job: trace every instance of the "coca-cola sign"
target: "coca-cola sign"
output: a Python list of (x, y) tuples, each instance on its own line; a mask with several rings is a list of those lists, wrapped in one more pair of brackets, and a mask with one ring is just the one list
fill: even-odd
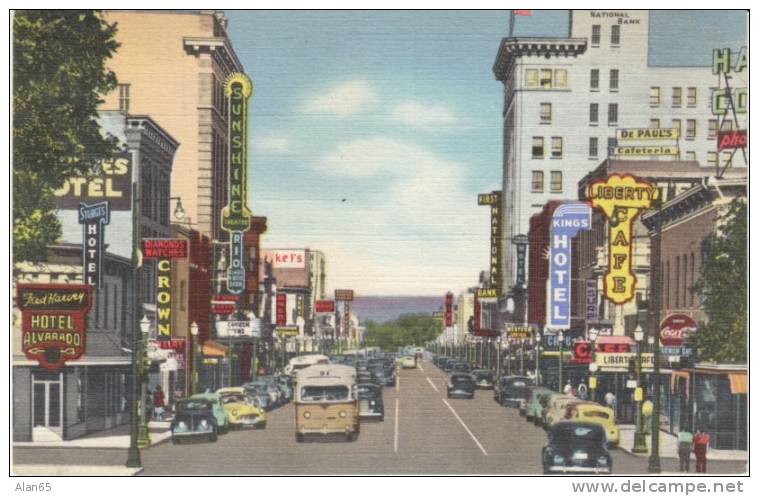
[(660, 331), (661, 343), (665, 346), (682, 346), (688, 337), (697, 330), (697, 322), (690, 316), (682, 314), (674, 314), (669, 316), (662, 322)]

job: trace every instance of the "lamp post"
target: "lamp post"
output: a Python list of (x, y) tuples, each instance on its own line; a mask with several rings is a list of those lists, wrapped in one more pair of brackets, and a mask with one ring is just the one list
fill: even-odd
[(199, 354), (200, 348), (198, 341), (199, 325), (193, 321), (190, 327), (192, 360), (191, 364), (192, 368), (191, 375), (191, 395), (197, 394), (198, 372), (198, 365), (197, 358)]
[(656, 244), (651, 239), (651, 255), (652, 261), (651, 266), (657, 268), (657, 274), (653, 286), (655, 290), (653, 322), (654, 329), (649, 329), (649, 335), (654, 337), (653, 360), (653, 389), (652, 394), (654, 398), (653, 405), (651, 449), (648, 468), (648, 473), (661, 473), (661, 466), (659, 454), (659, 429), (661, 400), (660, 389), (660, 371), (659, 360), (660, 348), (659, 331), (662, 293), (661, 252), (662, 221), (661, 216), (663, 200), (660, 190), (658, 196), (654, 201), (657, 207), (657, 213), (655, 226), (656, 230)]
[(591, 392), (591, 401), (596, 402), (597, 384), (597, 377), (596, 375), (598, 368), (597, 364), (595, 363), (596, 343), (600, 330), (592, 326), (588, 332), (591, 345), (591, 362), (589, 366), (589, 370), (591, 373), (589, 384)]
[(542, 336), (538, 331), (535, 334), (535, 378), (535, 382), (536, 386), (540, 386), (540, 366), (541, 344), (541, 340)]
[(636, 356), (636, 386), (635, 390), (636, 410), (636, 429), (634, 435), (634, 445), (632, 449), (633, 453), (646, 453), (647, 451), (645, 434), (643, 430), (642, 419), (642, 405), (643, 397), (641, 385), (641, 375), (642, 365), (641, 363), (644, 332), (639, 324), (634, 331), (634, 339), (637, 347)]
[(525, 360), (524, 338), (520, 338), (520, 375), (524, 377), (525, 369), (524, 371), (525, 361)]
[(558, 334), (559, 354), (559, 367), (558, 374), (559, 382), (558, 391), (561, 392), (563, 391), (563, 346), (564, 336), (563, 331), (560, 330)]
[(507, 338), (506, 345), (507, 357), (507, 375), (510, 376), (511, 374), (511, 340)]
[(140, 399), (141, 397), (140, 419), (138, 431), (138, 446), (142, 449), (146, 448), (150, 446), (150, 441), (147, 416), (148, 414), (147, 402), (151, 400), (147, 395), (147, 380), (148, 372), (146, 369), (146, 363), (148, 363), (148, 346), (150, 330), (150, 320), (144, 315), (140, 322), (140, 328), (142, 336), (142, 343), (141, 352), (143, 355), (143, 360), (141, 360), (141, 371), (140, 375), (141, 383)]

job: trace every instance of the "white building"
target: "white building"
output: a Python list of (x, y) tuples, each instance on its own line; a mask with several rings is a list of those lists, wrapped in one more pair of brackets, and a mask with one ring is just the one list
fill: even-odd
[[(570, 12), (569, 36), (565, 38), (503, 38), (493, 69), (496, 78), (504, 84), (503, 133), (503, 287), (506, 291), (515, 284), (516, 250), (512, 242), (514, 236), (528, 233), (530, 216), (539, 212), (547, 201), (577, 199), (577, 182), (616, 149), (617, 130), (623, 128), (680, 128), (680, 139), (676, 142), (642, 143), (637, 144), (677, 144), (681, 158), (716, 167), (727, 160), (727, 152), (718, 157), (716, 139), (721, 120), (711, 112), (712, 89), (724, 86), (718, 76), (712, 73), (712, 67), (654, 67), (649, 65), (649, 11), (577, 11)], [(731, 87), (746, 87), (748, 70), (733, 75)], [(732, 164), (746, 167), (740, 152)], [(735, 125), (731, 119), (723, 124), (723, 130)], [(664, 168), (667, 161), (679, 157), (660, 157)], [(745, 114), (739, 115), (741, 127), (745, 127)]]

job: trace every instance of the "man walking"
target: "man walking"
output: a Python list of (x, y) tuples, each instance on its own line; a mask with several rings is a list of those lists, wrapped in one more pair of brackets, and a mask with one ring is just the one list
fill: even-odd
[(706, 455), (710, 439), (709, 435), (698, 428), (694, 441), (694, 452), (696, 459), (696, 473), (706, 473)]
[(157, 385), (153, 396), (154, 415), (156, 420), (162, 420), (162, 416), (164, 411), (164, 406), (165, 398), (164, 393), (160, 385)]
[(680, 464), (680, 472), (689, 472), (690, 455), (693, 442), (693, 435), (689, 432), (687, 428), (682, 428), (678, 434), (678, 453)]

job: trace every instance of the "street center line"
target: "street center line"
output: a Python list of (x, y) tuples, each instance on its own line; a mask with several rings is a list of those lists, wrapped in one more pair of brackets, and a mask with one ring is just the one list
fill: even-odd
[(398, 394), (400, 387), (400, 369), (396, 374), (396, 391)]
[(418, 363), (417, 366), (423, 373), (424, 371), (424, 370), (421, 365), (421, 363)]
[(395, 428), (394, 435), (394, 452), (397, 453), (398, 451), (398, 436), (399, 414), (399, 401), (397, 397), (395, 400), (395, 416), (394, 425), (395, 423), (394, 430)]
[(465, 429), (470, 436), (474, 441), (485, 456), (489, 456), (487, 452), (481, 444), (468, 427), (459, 416), (452, 406), (448, 403), (446, 399), (443, 398), (442, 400)]
[(437, 392), (439, 392), (438, 388), (434, 385), (433, 381), (428, 377), (426, 378), (429, 383), (433, 389)]

